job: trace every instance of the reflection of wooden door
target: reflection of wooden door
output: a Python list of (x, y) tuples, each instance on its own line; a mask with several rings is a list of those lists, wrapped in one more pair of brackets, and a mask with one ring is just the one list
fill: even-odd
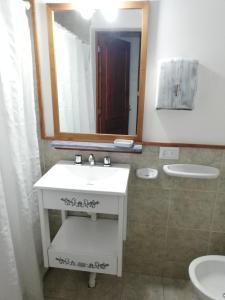
[(130, 54), (130, 43), (114, 37), (109, 32), (98, 32), (96, 36), (97, 56), (97, 92), (96, 105), (97, 131), (98, 133), (117, 134), (128, 134), (129, 101), (129, 76)]

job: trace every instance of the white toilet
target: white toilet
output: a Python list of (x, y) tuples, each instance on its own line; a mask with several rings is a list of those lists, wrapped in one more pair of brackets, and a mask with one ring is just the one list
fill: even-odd
[(191, 281), (197, 292), (201, 300), (225, 300), (225, 256), (213, 255), (209, 255), (207, 256), (203, 256), (195, 259), (191, 263), (189, 267), (189, 274)]

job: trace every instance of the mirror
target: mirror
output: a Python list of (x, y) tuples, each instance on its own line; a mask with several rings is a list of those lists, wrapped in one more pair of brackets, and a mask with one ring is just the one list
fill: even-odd
[(54, 122), (55, 137), (92, 137), (96, 138), (102, 135), (109, 138), (122, 137), (131, 137), (137, 140), (141, 140), (143, 116), (144, 93), (147, 27), (145, 20), (147, 16), (145, 11), (148, 7), (145, 2), (129, 2), (121, 5), (114, 20), (108, 20), (112, 15), (104, 15), (102, 9), (93, 9), (91, 18), (87, 18), (72, 4), (47, 4), (49, 43)]
[(136, 135), (136, 129), (137, 110), (138, 96), (138, 82), (142, 13), (140, 9), (132, 10), (125, 9), (119, 11), (115, 25), (106, 21), (102, 15), (100, 10), (96, 10), (90, 20), (86, 20), (76, 11), (56, 11), (54, 14), (54, 34), (55, 56), (59, 121), (60, 132), (82, 133), (125, 134)]

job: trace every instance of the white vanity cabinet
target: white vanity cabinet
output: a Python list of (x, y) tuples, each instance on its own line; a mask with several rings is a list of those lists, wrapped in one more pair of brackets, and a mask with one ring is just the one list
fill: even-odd
[[(126, 237), (127, 207), (127, 188), (130, 169), (129, 165), (113, 165), (112, 167), (94, 166), (77, 166), (70, 162), (63, 161), (52, 167), (34, 186), (38, 191), (42, 240), (45, 267), (52, 267), (79, 270), (97, 273), (101, 273), (114, 274), (120, 276), (122, 275), (122, 263), (123, 241)], [(62, 225), (52, 241), (50, 239), (49, 221), (48, 210), (53, 209), (61, 210), (62, 214)], [(84, 212), (88, 214), (96, 214), (100, 213), (116, 215), (116, 219), (108, 219), (98, 218), (94, 222), (91, 217), (70, 216), (69, 211)]]

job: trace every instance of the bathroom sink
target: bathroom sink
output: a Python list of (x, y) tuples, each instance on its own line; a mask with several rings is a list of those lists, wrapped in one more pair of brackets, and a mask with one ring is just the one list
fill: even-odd
[(98, 182), (99, 181), (108, 180), (119, 172), (119, 168), (110, 168), (95, 166), (83, 165), (85, 166), (64, 165), (59, 167), (66, 173), (65, 176), (72, 176), (73, 180), (75, 180), (78, 182), (82, 182), (88, 184), (94, 184)]
[(120, 164), (115, 164), (110, 167), (105, 167), (101, 165), (90, 166), (88, 165), (74, 165), (74, 163), (70, 161), (61, 161), (55, 165), (35, 184), (35, 188), (42, 189), (50, 189), (73, 190), (89, 192), (96, 192), (113, 193), (124, 194), (126, 190), (130, 169), (130, 165)]
[(218, 168), (203, 165), (191, 164), (172, 164), (170, 165), (165, 165), (164, 164), (163, 169), (166, 174), (170, 176), (182, 177), (193, 178), (212, 179), (216, 178), (219, 176), (220, 172)]

